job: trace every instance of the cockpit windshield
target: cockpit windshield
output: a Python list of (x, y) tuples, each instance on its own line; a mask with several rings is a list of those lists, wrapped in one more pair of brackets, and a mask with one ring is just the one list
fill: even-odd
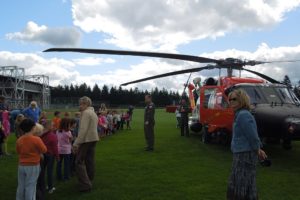
[(283, 104), (281, 103), (290, 104), (295, 104), (295, 101), (294, 101), (288, 88), (281, 86), (250, 86), (246, 85), (248, 86), (241, 86), (241, 89), (244, 89), (247, 93), (249, 95), (251, 104), (271, 103), (278, 104)]
[(290, 93), (287, 88), (283, 87), (282, 88), (278, 87), (279, 88), (275, 88), (278, 92), (279, 94), (282, 98), (284, 102), (282, 103), (289, 103), (293, 104), (294, 102), (292, 97)]
[(251, 86), (246, 86), (241, 88), (244, 89), (249, 96), (250, 98), (250, 102), (251, 104), (262, 103), (267, 103), (266, 99), (263, 96), (259, 89), (259, 88)]

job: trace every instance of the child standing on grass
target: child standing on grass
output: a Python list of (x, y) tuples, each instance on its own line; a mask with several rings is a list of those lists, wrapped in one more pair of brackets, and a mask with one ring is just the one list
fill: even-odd
[(39, 117), (39, 122), (42, 126), (46, 126), (45, 125), (47, 121), (47, 113), (46, 112), (42, 112), (40, 118)]
[(4, 136), (4, 131), (1, 121), (0, 122), (0, 157), (3, 156), (3, 152), (2, 148), (4, 140), (5, 134)]
[[(41, 137), (42, 141), (43, 141), (47, 148), (47, 152), (44, 155), (44, 161), (42, 166), (41, 167), (42, 171), (46, 172), (47, 171), (47, 188), (49, 193), (54, 193), (52, 192), (56, 189), (55, 188), (53, 184), (53, 171), (55, 159), (58, 160), (59, 160), (58, 148), (58, 141), (57, 136), (52, 130), (51, 125), (51, 121), (49, 120), (47, 120), (45, 125), (43, 133)], [(43, 175), (45, 176), (46, 173)]]
[(9, 115), (9, 111), (5, 110), (2, 113), (2, 122), (4, 137), (3, 146), (4, 144), (3, 149), (4, 156), (5, 155), (11, 155), (8, 152), (8, 146), (7, 148), (8, 138), (10, 134), (10, 128)]
[(107, 126), (107, 120), (104, 112), (100, 112), (99, 116), (98, 117), (98, 130), (99, 138), (102, 138), (106, 136), (108, 124)]
[[(42, 153), (40, 161), (40, 171), (37, 182), (36, 187), (36, 200), (45, 200), (45, 190), (46, 192), (45, 186), (44, 173), (45, 173), (42, 167), (44, 163), (44, 157)], [(43, 133), (44, 128), (41, 124), (37, 123), (36, 122), (35, 128), (33, 134), (34, 136), (41, 137), (41, 136)]]
[[(72, 142), (72, 146), (73, 144), (78, 135), (78, 129), (76, 133), (76, 129), (78, 126), (79, 121), (78, 121), (74, 118), (70, 118), (70, 128), (72, 136), (73, 136), (71, 144)], [(71, 152), (70, 161), (70, 173), (72, 177), (74, 175), (76, 171), (75, 167), (76, 167), (75, 165), (76, 155)]]
[(39, 137), (33, 135), (35, 131), (35, 122), (30, 119), (25, 119), (20, 123), (20, 128), (25, 134), (18, 139), (16, 145), (16, 150), (19, 156), (18, 177), (18, 186), (16, 196), (16, 200), (27, 200), (35, 199), (36, 193), (36, 187), (37, 181), (40, 171), (40, 163), (41, 155), (47, 151), (47, 148)]
[[(73, 139), (70, 129), (70, 120), (67, 118), (63, 118), (61, 121), (59, 129), (56, 133), (58, 140), (58, 147), (59, 159), (57, 163), (57, 176), (58, 180), (68, 180), (70, 177), (70, 169), (71, 171), (70, 165), (70, 161), (72, 145), (72, 137)], [(62, 179), (62, 162), (64, 165), (64, 176)]]
[(20, 126), (20, 124), (25, 118), (23, 114), (18, 114), (15, 121), (15, 130), (16, 138), (18, 138), (24, 134), (22, 130), (21, 130), (19, 126)]
[(60, 117), (60, 112), (59, 111), (55, 111), (54, 114), (54, 118), (52, 120), (52, 126), (54, 131), (58, 130), (60, 125), (61, 118)]

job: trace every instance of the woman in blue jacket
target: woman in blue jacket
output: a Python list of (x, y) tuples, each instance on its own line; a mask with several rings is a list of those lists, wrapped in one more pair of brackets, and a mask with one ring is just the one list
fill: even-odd
[(250, 109), (250, 101), (248, 96), (245, 91), (239, 89), (233, 91), (228, 95), (229, 99), (230, 107), (235, 111), (235, 117), (233, 125), (233, 131), (231, 145), (231, 149), (233, 153), (233, 158), (232, 169), (231, 174), (229, 180), (227, 194), (227, 199), (234, 200), (254, 200), (258, 199), (256, 185), (256, 166), (258, 159), (264, 159), (267, 157), (265, 153), (261, 148), (262, 145), (257, 132), (257, 127), (255, 119), (249, 111)]

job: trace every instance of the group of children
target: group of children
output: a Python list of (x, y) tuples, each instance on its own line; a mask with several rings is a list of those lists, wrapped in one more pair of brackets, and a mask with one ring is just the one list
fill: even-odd
[[(44, 199), (46, 191), (52, 193), (55, 189), (53, 182), (53, 175), (55, 160), (56, 162), (56, 172), (57, 180), (62, 181), (68, 181), (75, 169), (75, 155), (72, 154), (72, 144), (78, 134), (78, 129), (80, 113), (75, 113), (75, 118), (70, 118), (70, 113), (65, 113), (64, 117), (60, 119), (60, 112), (54, 112), (55, 117), (51, 120), (47, 120), (46, 113), (40, 117), (39, 123), (35, 123), (29, 119), (17, 120), (19, 132), (17, 135), (18, 137), (16, 149), (19, 156), (18, 185), (17, 194), (17, 199), (29, 199), (36, 195), (36, 199)], [(45, 183), (45, 179), (47, 179), (47, 184)], [(30, 181), (33, 185), (28, 184)], [(36, 188), (32, 186), (36, 185)]]
[[(8, 154), (6, 142), (11, 131), (10, 126), (13, 126), (17, 138), (16, 149), (18, 155), (19, 155), (18, 178), (17, 200), (26, 199), (45, 199), (45, 192), (52, 193), (55, 189), (53, 181), (55, 162), (56, 164), (56, 176), (58, 181), (65, 181), (69, 180), (75, 170), (75, 155), (72, 154), (72, 144), (78, 135), (79, 128), (80, 112), (76, 112), (73, 119), (68, 111), (61, 117), (59, 111), (54, 112), (54, 116), (52, 120), (48, 120), (46, 112), (42, 112), (37, 123), (31, 119), (27, 119), (23, 114), (18, 114), (13, 125), (9, 124), (9, 112), (3, 111), (1, 116), (0, 131), (0, 155), (4, 154)], [(131, 129), (130, 123), (132, 118), (132, 110), (125, 111), (107, 110), (98, 111), (98, 133), (101, 138), (112, 134), (118, 130), (122, 130), (126, 124), (126, 129)], [(2, 145), (4, 150), (2, 151)]]
[(98, 114), (97, 112), (98, 118), (98, 133), (100, 138), (110, 135), (114, 133), (118, 130), (123, 130), (124, 128), (125, 123), (126, 125), (126, 129), (131, 129), (130, 123), (132, 118), (132, 115), (129, 111), (125, 112), (119, 112), (115, 110), (99, 110)]

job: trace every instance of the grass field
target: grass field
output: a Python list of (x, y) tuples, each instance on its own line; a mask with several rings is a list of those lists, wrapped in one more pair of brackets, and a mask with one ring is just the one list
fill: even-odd
[[(221, 200), (226, 198), (227, 181), (230, 171), (232, 157), (229, 146), (210, 145), (202, 144), (200, 136), (194, 135), (188, 138), (180, 137), (179, 130), (175, 128), (175, 116), (162, 110), (156, 110), (155, 147), (155, 152), (147, 152), (143, 151), (145, 144), (143, 132), (143, 110), (134, 110), (132, 130), (123, 130), (112, 136), (106, 137), (98, 143), (96, 155), (96, 175), (93, 189), (90, 193), (82, 194), (77, 190), (75, 177), (67, 182), (54, 182), (57, 189), (53, 194), (47, 194), (47, 199), (68, 199), (73, 200), (82, 199), (137, 200), (141, 199), (148, 200), (172, 199)], [(268, 168), (258, 166), (257, 181), (260, 199), (271, 200), (293, 200), (300, 199), (300, 142), (294, 142), (294, 150), (286, 151), (279, 146), (268, 146), (266, 150), (272, 160), (272, 166)], [(9, 140), (9, 150), (14, 155), (0, 158), (0, 188), (1, 200), (14, 200), (17, 184), (17, 157), (15, 151), (15, 138), (12, 134)]]

